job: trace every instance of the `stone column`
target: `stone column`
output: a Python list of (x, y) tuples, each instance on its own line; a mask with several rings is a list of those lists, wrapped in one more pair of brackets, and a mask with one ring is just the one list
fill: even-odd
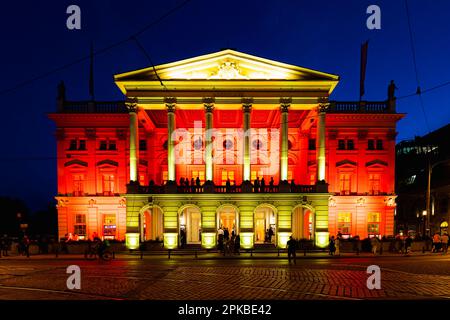
[(244, 156), (243, 161), (243, 181), (251, 181), (251, 164), (250, 141), (250, 130), (251, 126), (250, 122), (251, 110), (253, 101), (252, 98), (245, 98), (242, 100), (243, 110), (243, 129), (244, 133), (243, 140), (243, 152)]
[[(325, 176), (326, 168), (326, 151), (325, 147), (326, 139), (326, 126), (325, 128), (326, 111), (329, 107), (329, 103), (327, 98), (320, 99), (318, 110), (317, 133), (317, 145), (316, 149), (317, 159), (316, 163), (317, 171), (317, 184), (322, 186), (326, 186)], [(323, 190), (321, 191), (328, 192)]]
[(176, 129), (175, 114), (176, 98), (171, 97), (167, 97), (164, 101), (166, 106), (167, 112), (168, 125), (167, 126), (168, 130), (167, 134), (168, 134), (167, 140), (168, 144), (167, 146), (168, 152), (168, 156), (167, 160), (168, 166), (168, 184), (176, 185), (176, 181), (175, 146), (175, 140), (174, 133)]
[(281, 125), (281, 137), (280, 160), (280, 191), (283, 192), (289, 191), (286, 188), (289, 184), (287, 180), (288, 178), (288, 110), (290, 106), (292, 99), (290, 98), (281, 98), (280, 100), (281, 122), (280, 127)]
[(206, 192), (214, 192), (213, 171), (213, 153), (212, 155), (213, 147), (213, 143), (212, 139), (213, 135), (213, 112), (215, 99), (212, 97), (203, 98), (203, 102), (205, 111), (205, 181), (206, 179), (204, 190)]
[(134, 183), (137, 184), (138, 182), (138, 153), (139, 153), (138, 149), (139, 145), (138, 126), (138, 119), (137, 114), (138, 110), (137, 103), (137, 99), (128, 99), (126, 102), (126, 106), (129, 112), (130, 122), (130, 137), (129, 158), (130, 166), (129, 164), (130, 170), (130, 184)]

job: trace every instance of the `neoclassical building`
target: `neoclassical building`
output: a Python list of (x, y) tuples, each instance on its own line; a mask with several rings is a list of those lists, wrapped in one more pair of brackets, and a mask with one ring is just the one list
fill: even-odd
[(215, 53), (116, 75), (115, 82), (126, 98), (122, 102), (67, 101), (63, 85), (59, 90), (57, 112), (48, 116), (56, 122), (58, 186), (57, 200), (59, 235), (74, 234), (81, 240), (96, 234), (104, 238), (125, 239), (129, 248), (135, 248), (143, 241), (163, 239), (166, 249), (179, 246), (182, 229), (188, 243), (210, 248), (215, 247), (218, 228), (226, 228), (239, 234), (242, 248), (251, 248), (265, 242), (267, 229), (274, 230), (273, 245), (284, 247), (290, 235), (300, 239), (312, 239), (318, 247), (326, 246), (330, 236), (340, 232), (345, 237), (358, 235), (362, 237), (394, 235), (395, 198), (394, 187), (396, 122), (404, 116), (395, 112), (395, 99), (375, 102), (337, 102), (328, 99), (339, 82), (339, 76), (262, 58), (228, 49)]

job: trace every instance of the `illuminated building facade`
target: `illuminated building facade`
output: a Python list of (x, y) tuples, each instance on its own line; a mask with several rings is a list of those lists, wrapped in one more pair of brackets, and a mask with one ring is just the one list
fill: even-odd
[(179, 246), (181, 232), (185, 234), (187, 244), (197, 244), (209, 249), (216, 245), (217, 231), (221, 227), (239, 234), (242, 248), (250, 248), (266, 241), (266, 231), (270, 228), (274, 231), (273, 244), (283, 248), (290, 235), (300, 239), (312, 239), (319, 248), (327, 245), (329, 236), (341, 233), (345, 236), (393, 235), (395, 201), (394, 186), (396, 122), (403, 116), (395, 112), (395, 101), (367, 102), (335, 102), (328, 99), (338, 83), (338, 76), (261, 58), (228, 49), (219, 52), (180, 61), (116, 75), (115, 82), (126, 97), (125, 102), (68, 102), (61, 88), (58, 100), (58, 112), (49, 115), (57, 124), (58, 172), (58, 216), (60, 236), (71, 233), (91, 238), (94, 232), (100, 236), (126, 240), (128, 248), (136, 248), (140, 241), (163, 239), (166, 249)]

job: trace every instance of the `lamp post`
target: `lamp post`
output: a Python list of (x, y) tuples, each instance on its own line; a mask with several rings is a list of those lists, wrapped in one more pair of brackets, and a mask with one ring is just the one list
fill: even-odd
[[(441, 164), (446, 162), (450, 162), (450, 159), (447, 159), (436, 162), (432, 165), (428, 156), (428, 179), (427, 183), (426, 200), (426, 213), (430, 213), (431, 211), (431, 183), (432, 171), (434, 167)], [(429, 222), (430, 218), (431, 220), (431, 215), (427, 220), (426, 218), (427, 225), (424, 230), (428, 230)]]

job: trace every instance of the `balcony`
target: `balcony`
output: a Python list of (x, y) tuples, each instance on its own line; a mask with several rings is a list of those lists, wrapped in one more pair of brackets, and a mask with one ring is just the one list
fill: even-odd
[(128, 113), (124, 101), (103, 101), (99, 102), (85, 101), (65, 101), (60, 103), (58, 107), (58, 112), (63, 113)]
[(282, 188), (278, 185), (268, 186), (256, 188), (252, 185), (251, 191), (241, 185), (223, 186), (212, 186), (212, 192), (207, 190), (209, 188), (203, 185), (199, 186), (197, 185), (193, 186), (165, 185), (154, 185), (144, 186), (129, 184), (127, 187), (127, 193), (134, 194), (165, 194), (170, 193), (185, 194), (208, 193), (230, 194), (241, 193), (259, 193), (263, 194), (278, 193), (311, 193), (324, 192), (323, 188), (317, 188), (317, 185), (289, 185), (288, 188)]
[(363, 101), (330, 101), (330, 107), (328, 111), (330, 113), (395, 113), (395, 105), (390, 105), (388, 101), (377, 101), (373, 102)]

